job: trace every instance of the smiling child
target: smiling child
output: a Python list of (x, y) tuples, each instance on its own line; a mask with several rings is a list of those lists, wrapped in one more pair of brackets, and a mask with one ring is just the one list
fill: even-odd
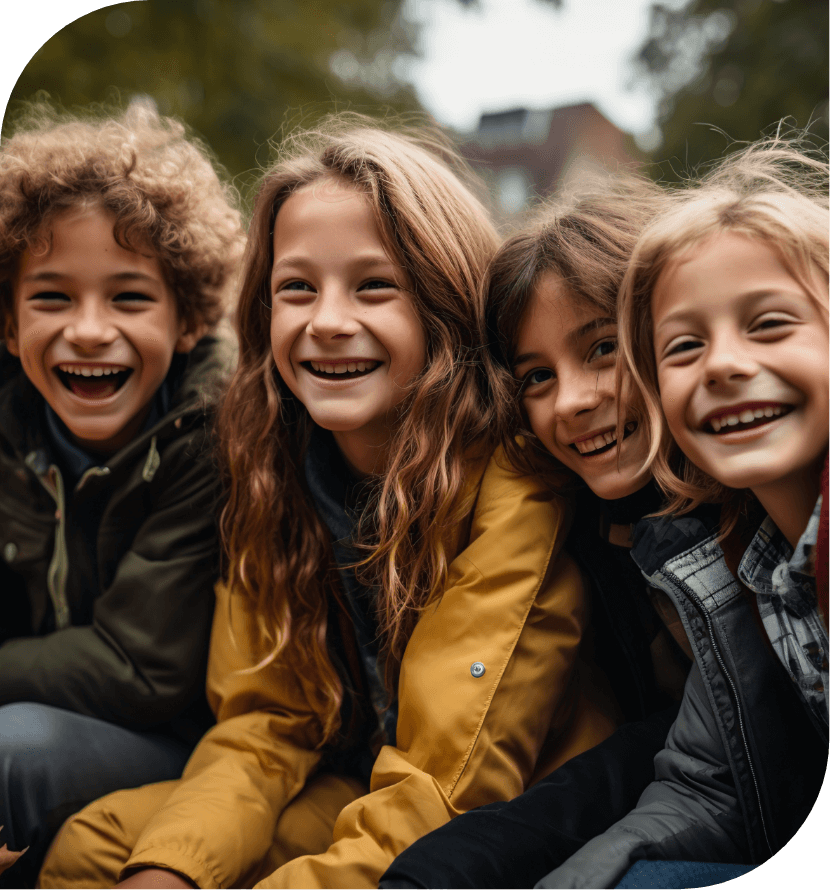
[[(674, 887), (707, 886), (738, 875), (774, 855), (791, 839), (809, 813), (824, 779), (828, 740), (826, 574), (817, 577), (815, 557), (822, 545), (818, 531), (828, 492), (819, 488), (828, 448), (828, 209), (826, 164), (777, 140), (755, 144), (721, 161), (702, 181), (677, 192), (641, 236), (620, 292), (621, 353), (646, 405), (641, 419), (652, 445), (647, 464), (670, 498), (663, 515), (637, 527), (632, 555), (648, 581), (674, 600), (695, 657), (678, 718), (655, 762), (655, 777), (635, 809), (539, 883), (542, 887), (607, 886)], [(824, 610), (816, 591), (824, 586)]]
[(74, 118), (40, 105), (28, 110), (0, 151), (0, 316), (5, 341), (0, 348), (0, 524), (3, 622), (0, 634), (0, 824), (10, 849), (31, 848), (3, 878), (16, 886), (32, 885), (50, 837), (66, 816), (105, 791), (178, 776), (194, 743), (210, 722), (202, 692), (218, 550), (213, 510), (218, 485), (210, 454), (207, 420), (234, 355), (228, 343), (210, 334), (223, 313), (224, 294), (242, 247), (240, 216), (202, 147), (186, 138), (182, 127), (139, 104), (115, 118)]
[(566, 506), (510, 467), (493, 448), (493, 404), (484, 399), (492, 368), (480, 349), (480, 283), (498, 241), (489, 216), (464, 181), (464, 168), (442, 139), (429, 131), (391, 132), (345, 114), (285, 141), (279, 161), (264, 175), (253, 213), (239, 304), (240, 360), (218, 422), (230, 487), (221, 525), (228, 554), (228, 583), (219, 585), (207, 683), (218, 723), (202, 739), (180, 780), (107, 795), (68, 820), (41, 873), (41, 886), (150, 886), (373, 887), (396, 854), (432, 829), (480, 803), (516, 796), (536, 777), (608, 736), (615, 716), (583, 681), (579, 644), (587, 615), (584, 591), (576, 566), (561, 552)]

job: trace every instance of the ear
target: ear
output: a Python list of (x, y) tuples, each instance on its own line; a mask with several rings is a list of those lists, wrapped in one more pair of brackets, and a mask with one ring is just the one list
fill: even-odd
[(185, 354), (191, 351), (208, 330), (208, 326), (204, 322), (198, 321), (189, 322), (182, 320), (180, 327), (180, 333), (175, 345), (175, 352)]
[(20, 353), (16, 327), (12, 318), (8, 318), (5, 325), (5, 329), (3, 333), (6, 346), (8, 350), (13, 356), (20, 357)]

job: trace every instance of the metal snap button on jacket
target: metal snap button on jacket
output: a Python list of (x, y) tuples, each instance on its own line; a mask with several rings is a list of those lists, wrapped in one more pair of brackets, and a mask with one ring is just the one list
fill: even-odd
[(484, 674), (486, 669), (484, 664), (480, 662), (474, 662), (471, 666), (470, 671), (473, 677), (478, 678)]

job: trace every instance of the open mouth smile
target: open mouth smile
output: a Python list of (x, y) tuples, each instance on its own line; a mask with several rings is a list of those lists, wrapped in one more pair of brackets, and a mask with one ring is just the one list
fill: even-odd
[(61, 363), (55, 369), (57, 375), (64, 387), (77, 397), (90, 400), (98, 400), (105, 399), (113, 395), (121, 389), (133, 372), (131, 368), (121, 365), (95, 365), (68, 363)]
[(793, 406), (780, 403), (752, 403), (718, 411), (708, 416), (702, 426), (703, 431), (713, 435), (720, 435), (752, 429), (771, 423), (793, 411)]
[[(616, 446), (617, 442), (616, 435), (616, 429), (611, 429), (580, 440), (568, 446), (584, 457), (589, 457), (606, 453)], [(636, 430), (638, 425), (636, 421), (629, 421), (624, 425), (623, 440), (627, 438)]]
[(314, 360), (310, 360), (299, 362), (303, 367), (315, 377), (328, 380), (350, 380), (366, 376), (376, 370), (383, 363), (375, 360), (347, 360), (333, 362), (322, 362)]

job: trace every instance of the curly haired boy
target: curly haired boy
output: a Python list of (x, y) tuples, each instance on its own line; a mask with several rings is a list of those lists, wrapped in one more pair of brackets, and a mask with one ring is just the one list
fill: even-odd
[(70, 813), (110, 790), (177, 777), (209, 718), (203, 691), (218, 549), (213, 510), (218, 487), (210, 450), (209, 418), (233, 362), (232, 344), (216, 333), (244, 241), (233, 189), (221, 181), (205, 148), (187, 136), (181, 123), (159, 116), (149, 104), (137, 102), (118, 115), (66, 115), (42, 103), (28, 108), (0, 150), (0, 556), (0, 818), (9, 848), (30, 850), (0, 881), (30, 887), (53, 832)]

